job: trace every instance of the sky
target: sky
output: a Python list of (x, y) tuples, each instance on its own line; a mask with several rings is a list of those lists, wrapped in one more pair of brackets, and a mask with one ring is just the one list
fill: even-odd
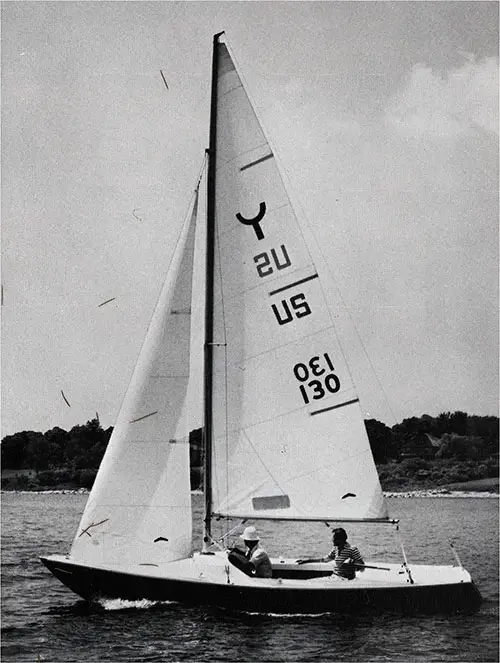
[(498, 415), (498, 4), (493, 2), (2, 2), (2, 399), (2, 437), (25, 430), (69, 429), (98, 416), (104, 428), (114, 424), (195, 185), (208, 142), (212, 34), (224, 30), (259, 116), (282, 165), (294, 201), (315, 235), (336, 285), (336, 296), (352, 329), (350, 354), (364, 416), (392, 425), (406, 417), (460, 410), (479, 415)]

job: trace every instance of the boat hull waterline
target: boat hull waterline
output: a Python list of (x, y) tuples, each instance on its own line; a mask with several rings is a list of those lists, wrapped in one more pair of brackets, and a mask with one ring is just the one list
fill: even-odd
[[(224, 554), (209, 555), (195, 554), (193, 557), (164, 565), (142, 565), (139, 570), (114, 570), (78, 564), (61, 555), (42, 557), (41, 561), (67, 587), (87, 601), (96, 602), (111, 599), (119, 599), (128, 601), (177, 602), (186, 604), (210, 606), (252, 613), (307, 614), (363, 612), (426, 613), (475, 612), (481, 604), (481, 597), (468, 572), (460, 567), (415, 565), (410, 568), (414, 584), (410, 583), (407, 573), (401, 565), (376, 563), (389, 570), (385, 579), (377, 577), (378, 570), (358, 574), (354, 581), (333, 577), (326, 564), (299, 566), (292, 560), (273, 560), (273, 579), (250, 578), (229, 564)], [(429, 573), (435, 576), (429, 581), (425, 580)], [(417, 581), (418, 575), (425, 579)]]

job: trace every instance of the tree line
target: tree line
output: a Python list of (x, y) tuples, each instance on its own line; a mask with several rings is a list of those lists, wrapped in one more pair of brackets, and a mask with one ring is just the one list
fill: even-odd
[[(441, 486), (456, 482), (498, 477), (498, 441), (499, 419), (493, 416), (477, 416), (457, 411), (441, 413), (437, 418), (426, 415), (405, 419), (391, 428), (374, 419), (364, 420), (371, 448), (384, 490)], [(65, 487), (72, 488), (91, 488), (112, 432), (112, 426), (104, 430), (96, 418), (83, 425), (74, 426), (69, 432), (57, 427), (44, 432), (25, 431), (4, 437), (1, 444), (2, 486), (3, 490)], [(203, 458), (202, 429), (196, 429), (190, 433), (191, 484), (194, 489), (201, 487)]]

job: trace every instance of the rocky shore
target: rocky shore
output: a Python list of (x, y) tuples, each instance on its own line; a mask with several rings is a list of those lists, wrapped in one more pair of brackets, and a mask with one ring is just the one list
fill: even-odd
[[(386, 498), (478, 498), (500, 498), (498, 493), (482, 491), (483, 492), (458, 490), (451, 490), (442, 488), (440, 489), (417, 490), (396, 492), (394, 491), (386, 491), (383, 493)], [(78, 489), (57, 489), (21, 491), (18, 490), (14, 491), (3, 490), (0, 494), (37, 494), (41, 495), (58, 494), (70, 494), (74, 495), (87, 494), (91, 492), (83, 487)], [(202, 494), (197, 489), (193, 494)]]
[(398, 492), (384, 492), (384, 496), (387, 498), (424, 498), (428, 497), (437, 498), (465, 498), (469, 497), (480, 498), (499, 498), (500, 496), (498, 493), (470, 491), (465, 491), (442, 489), (432, 489), (428, 490), (422, 490)]

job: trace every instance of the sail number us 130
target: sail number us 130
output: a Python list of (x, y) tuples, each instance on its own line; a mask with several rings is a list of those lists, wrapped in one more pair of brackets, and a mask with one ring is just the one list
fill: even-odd
[(320, 400), (329, 394), (337, 393), (340, 389), (340, 381), (335, 372), (334, 366), (327, 352), (320, 356), (314, 356), (306, 363), (299, 362), (294, 365), (293, 370), (295, 377), (300, 382), (299, 389), (303, 400), (307, 405), (311, 400)]

